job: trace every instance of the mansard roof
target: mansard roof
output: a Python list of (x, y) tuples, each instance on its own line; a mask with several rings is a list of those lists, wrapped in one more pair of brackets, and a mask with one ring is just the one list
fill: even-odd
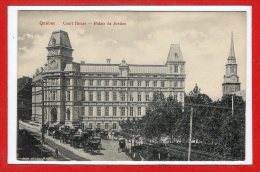
[[(80, 70), (81, 72), (100, 73), (119, 73), (120, 71), (119, 66), (121, 65), (119, 64), (81, 64), (80, 66)], [(151, 74), (162, 74), (167, 73), (167, 67), (164, 65), (145, 65), (129, 64), (129, 71), (130, 75), (132, 73), (136, 74), (141, 73), (146, 74), (144, 73)]]
[(180, 44), (171, 44), (170, 49), (168, 55), (167, 62), (182, 61), (183, 61), (183, 58), (182, 53), (180, 48)]
[(71, 45), (70, 40), (68, 36), (68, 33), (64, 31), (60, 30), (52, 32), (52, 34), (48, 44), (48, 47), (58, 46), (69, 47), (67, 48), (72, 48)]

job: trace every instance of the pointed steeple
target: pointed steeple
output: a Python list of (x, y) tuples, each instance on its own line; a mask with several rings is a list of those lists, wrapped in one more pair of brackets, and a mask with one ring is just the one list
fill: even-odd
[(233, 31), (231, 34), (231, 43), (230, 47), (229, 58), (235, 58), (234, 44), (233, 37)]

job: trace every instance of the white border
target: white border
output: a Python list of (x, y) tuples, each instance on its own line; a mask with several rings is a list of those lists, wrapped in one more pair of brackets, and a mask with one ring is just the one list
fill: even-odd
[[(63, 165), (77, 164), (88, 165), (86, 164), (103, 165), (248, 165), (252, 164), (252, 92), (252, 26), (251, 24), (252, 16), (251, 12), (252, 10), (251, 6), (163, 6), (92, 6), (9, 6), (8, 9), (8, 164), (65, 164)], [(70, 10), (81, 11), (217, 11), (243, 11), (247, 13), (247, 63), (246, 74), (247, 72), (246, 87), (246, 150), (245, 161), (25, 161), (19, 161), (16, 159), (17, 123), (17, 58), (17, 18), (18, 10), (65, 10), (72, 11)]]

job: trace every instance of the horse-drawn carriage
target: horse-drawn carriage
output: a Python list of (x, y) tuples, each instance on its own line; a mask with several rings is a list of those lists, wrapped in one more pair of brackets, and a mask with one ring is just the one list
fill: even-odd
[(71, 139), (70, 144), (71, 146), (79, 148), (84, 147), (84, 140), (82, 134), (76, 134), (72, 136)]
[(65, 126), (61, 127), (61, 130), (60, 141), (64, 143), (70, 143), (72, 138), (72, 137), (75, 133), (76, 132), (74, 127), (68, 126)]
[(95, 153), (99, 153), (101, 149), (101, 138), (96, 136), (92, 137), (91, 137), (85, 142), (84, 151), (89, 152), (92, 154)]
[(122, 138), (120, 138), (119, 141), (119, 145), (118, 152), (122, 151), (123, 153), (125, 151), (126, 147), (126, 140)]

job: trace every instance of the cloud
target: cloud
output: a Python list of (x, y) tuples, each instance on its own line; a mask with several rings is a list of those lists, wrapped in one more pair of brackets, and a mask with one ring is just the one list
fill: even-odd
[[(235, 35), (235, 48), (238, 66), (238, 72), (242, 85), (242, 89), (245, 89), (246, 34), (246, 15), (242, 12), (78, 12), (72, 11), (68, 12), (56, 11), (20, 11), (18, 17), (19, 21), (18, 26), (18, 76), (32, 76), (36, 69), (44, 65), (47, 59), (47, 52), (46, 47), (52, 32), (55, 30), (64, 30), (68, 32), (73, 49), (73, 56), (75, 63), (84, 60), (88, 63), (105, 63), (106, 58), (111, 58), (111, 63), (120, 63), (123, 58), (130, 64), (165, 64), (171, 43), (180, 43), (183, 55), (186, 62), (186, 92), (188, 92), (197, 84), (202, 90), (202, 92), (207, 94), (211, 97), (221, 97), (223, 77), (230, 44), (230, 34), (232, 30)], [(63, 21), (77, 21), (92, 22), (96, 21), (105, 22), (126, 22), (127, 26), (95, 26), (91, 25), (83, 26), (68, 26), (62, 25)], [(51, 21), (56, 22), (54, 26), (44, 26), (39, 25), (39, 21)]]

